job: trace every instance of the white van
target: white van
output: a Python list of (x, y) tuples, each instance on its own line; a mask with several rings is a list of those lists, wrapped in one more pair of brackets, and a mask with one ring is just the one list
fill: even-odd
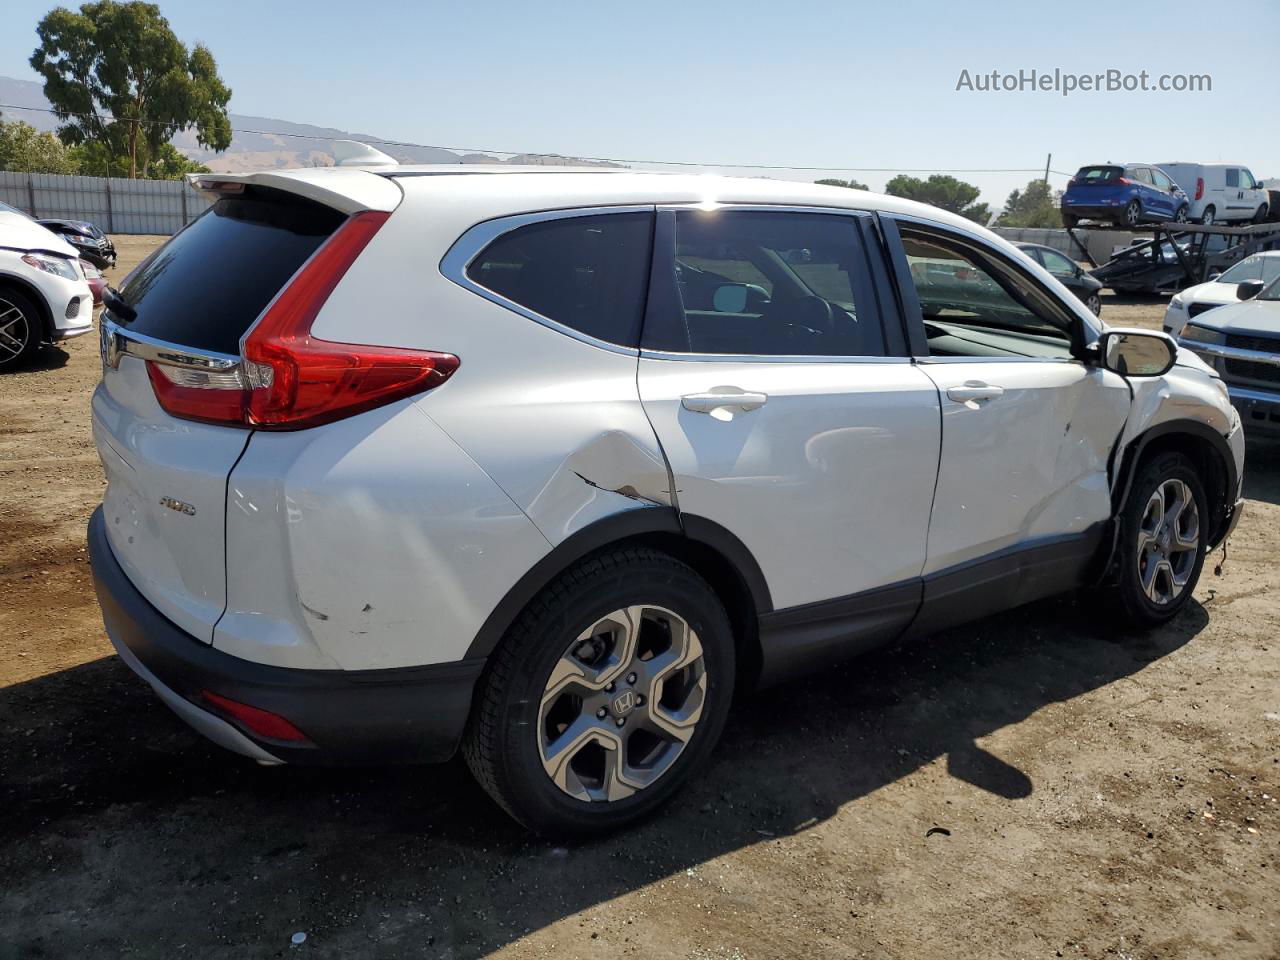
[(1183, 190), (1190, 199), (1189, 219), (1206, 224), (1224, 221), (1263, 221), (1268, 211), (1268, 193), (1247, 168), (1239, 164), (1174, 162), (1163, 162), (1158, 164)]

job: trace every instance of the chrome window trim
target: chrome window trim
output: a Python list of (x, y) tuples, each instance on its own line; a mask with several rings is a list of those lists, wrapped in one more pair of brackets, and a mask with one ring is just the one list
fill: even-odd
[[(908, 214), (881, 212), (881, 216), (888, 217), (900, 222), (915, 224), (931, 229), (953, 234), (979, 245), (1011, 266), (1026, 272), (1024, 265), (1018, 263), (1011, 258), (1009, 252), (982, 235), (954, 225)], [(1074, 316), (1083, 324), (1086, 332), (1085, 346), (1095, 342), (1101, 335), (1102, 330), (1097, 324), (1097, 319), (1081, 302), (1078, 307), (1063, 298), (1032, 274), (1030, 278), (1047, 295), (1052, 297), (1065, 311)]]
[(100, 344), (103, 363), (114, 369), (118, 367), (120, 357), (125, 354), (165, 365), (216, 372), (225, 372), (241, 365), (241, 357), (208, 351), (198, 351), (188, 347), (127, 330), (105, 316), (100, 321), (101, 329)]
[(459, 286), (495, 304), (571, 338), (595, 347), (628, 356), (637, 356), (640, 349), (610, 342), (591, 336), (536, 312), (473, 281), (466, 272), (473, 261), (496, 239), (512, 231), (531, 224), (563, 219), (624, 213), (655, 213), (655, 204), (649, 204), (579, 207), (533, 212), (497, 218), (479, 223), (469, 228), (453, 243), (440, 262), (439, 269), (444, 277)]

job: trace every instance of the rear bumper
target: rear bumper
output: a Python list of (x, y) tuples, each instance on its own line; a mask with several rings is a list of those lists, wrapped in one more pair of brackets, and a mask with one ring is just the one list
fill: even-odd
[[(473, 690), (485, 662), (481, 659), (422, 667), (372, 671), (326, 671), (291, 669), (258, 664), (222, 653), (185, 633), (154, 609), (127, 578), (110, 549), (100, 507), (89, 520), (88, 543), (95, 585), (107, 633), (122, 659), (157, 691), (161, 698), (195, 729), (222, 746), (265, 763), (353, 764), (445, 761), (455, 753), (469, 715)], [(203, 690), (285, 717), (309, 738), (305, 743), (265, 739), (208, 707)]]
[(1128, 199), (1113, 202), (1105, 201), (1086, 203), (1063, 203), (1061, 207), (1062, 213), (1085, 219), (1112, 219), (1121, 215), (1128, 201)]

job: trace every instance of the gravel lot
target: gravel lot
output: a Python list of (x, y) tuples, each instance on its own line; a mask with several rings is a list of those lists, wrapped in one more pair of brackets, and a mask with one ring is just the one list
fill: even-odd
[[(186, 729), (113, 655), (101, 629), (83, 543), (83, 527), (104, 485), (89, 433), (88, 400), (99, 373), (96, 340), (90, 336), (45, 353), (37, 367), (0, 380), (0, 957), (471, 957), (876, 958), (1279, 958), (1280, 944), (1280, 446), (1251, 445), (1245, 490), (1250, 500), (1220, 579), (1209, 562), (1194, 605), (1167, 630), (1139, 637), (1113, 633), (1085, 596), (1046, 602), (749, 699), (737, 707), (713, 765), (663, 816), (621, 837), (568, 850), (529, 839), (492, 806), (457, 763), (441, 768), (349, 770), (262, 769), (211, 746)], [(1130, 299), (1105, 303), (1108, 321), (1158, 326), (1162, 303)], [(159, 240), (122, 237), (119, 277)]]

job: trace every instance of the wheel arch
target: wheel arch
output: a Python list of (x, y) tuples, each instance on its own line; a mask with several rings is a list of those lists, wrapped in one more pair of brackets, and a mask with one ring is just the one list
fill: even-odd
[(1141, 465), (1153, 457), (1166, 452), (1180, 452), (1196, 463), (1210, 501), (1210, 533), (1206, 540), (1206, 549), (1218, 546), (1228, 529), (1239, 478), (1234, 458), (1225, 437), (1203, 422), (1187, 419), (1177, 419), (1153, 426), (1133, 441), (1124, 454), (1117, 483), (1113, 486), (1113, 515), (1118, 515), (1128, 497), (1132, 483)]
[(534, 565), (508, 592), (489, 614), (465, 654), (466, 659), (488, 657), (529, 602), (560, 574), (592, 553), (627, 545), (644, 545), (667, 553), (692, 566), (709, 584), (721, 599), (732, 625), (739, 655), (739, 674), (748, 684), (753, 682), (761, 664), (758, 617), (773, 610), (768, 585), (754, 556), (736, 535), (715, 522), (696, 515), (680, 514), (672, 507), (651, 506), (628, 510), (602, 518), (569, 536)]
[(32, 284), (21, 276), (0, 270), (0, 290), (8, 286), (32, 301), (40, 315), (40, 319), (43, 330), (43, 339), (48, 340), (52, 338), (54, 329), (52, 312), (42, 293)]

